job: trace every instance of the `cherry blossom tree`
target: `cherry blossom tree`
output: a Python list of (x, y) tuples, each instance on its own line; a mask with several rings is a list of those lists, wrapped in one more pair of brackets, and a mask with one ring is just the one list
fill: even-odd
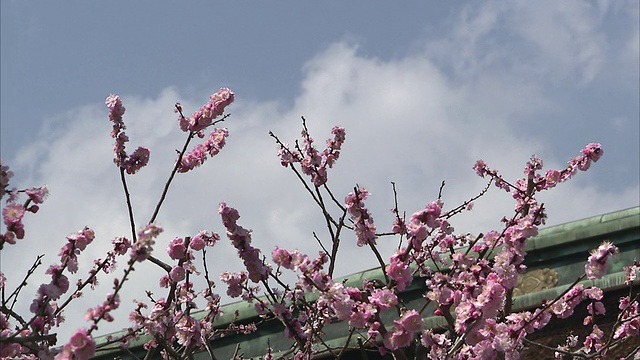
[[(224, 88), (210, 96), (210, 100), (187, 118), (180, 103), (175, 105), (180, 129), (187, 135), (149, 222), (141, 226), (135, 223), (127, 181), (149, 162), (150, 150), (141, 146), (128, 154), (123, 100), (114, 94), (107, 97), (108, 118), (113, 123), (114, 161), (120, 175), (130, 222), (130, 234), (111, 239), (112, 249), (96, 261), (89, 273), (72, 284), (82, 253), (97, 237), (88, 226), (67, 237), (59, 253), (59, 261), (44, 270), (52, 279), (39, 287), (28, 314), (17, 314), (14, 309), (28, 278), (40, 269), (42, 256), (38, 257), (15, 290), (6, 289), (6, 274), (0, 273), (2, 300), (0, 316), (1, 358), (89, 359), (107, 346), (129, 347), (131, 342), (143, 335), (150, 339), (144, 346), (149, 355), (158, 350), (165, 359), (189, 359), (194, 353), (206, 351), (216, 359), (210, 341), (228, 333), (252, 333), (259, 324), (232, 324), (222, 330), (215, 324), (221, 313), (221, 298), (214, 290), (216, 279), (226, 284), (226, 295), (251, 303), (264, 319), (277, 319), (294, 345), (282, 358), (307, 359), (328, 354), (338, 358), (346, 348), (333, 348), (324, 341), (323, 328), (337, 321), (346, 324), (349, 332), (367, 333), (362, 343), (396, 359), (422, 358), (437, 359), (518, 359), (529, 335), (545, 328), (553, 318), (569, 318), (580, 304), (588, 303), (588, 315), (582, 322), (593, 329), (584, 339), (572, 336), (557, 345), (556, 358), (602, 358), (625, 339), (640, 335), (640, 318), (637, 289), (633, 289), (640, 266), (637, 262), (626, 267), (629, 293), (619, 300), (619, 313), (608, 337), (593, 320), (605, 312), (602, 289), (578, 284), (583, 279), (595, 280), (605, 275), (607, 262), (619, 251), (612, 243), (604, 242), (587, 257), (583, 275), (560, 296), (534, 309), (516, 312), (511, 308), (518, 276), (525, 271), (526, 241), (537, 235), (546, 218), (545, 206), (537, 201), (536, 195), (571, 179), (579, 171), (585, 171), (603, 155), (601, 144), (589, 144), (563, 168), (543, 170), (543, 161), (534, 155), (524, 166), (524, 177), (511, 181), (479, 159), (472, 168), (488, 182), (486, 187), (463, 203), (447, 208), (441, 195), (429, 201), (425, 208), (407, 216), (394, 202), (394, 224), (378, 225), (366, 204), (370, 192), (356, 183), (349, 194), (336, 194), (327, 184), (331, 169), (339, 159), (347, 130), (336, 125), (320, 151), (303, 118), (301, 136), (291, 147), (272, 132), (281, 164), (294, 174), (323, 215), (330, 247), (321, 244), (317, 256), (281, 247), (261, 250), (252, 240), (252, 231), (240, 224), (240, 211), (222, 201), (217, 208), (227, 236), (245, 266), (241, 272), (224, 272), (215, 279), (210, 276), (204, 256), (222, 237), (208, 230), (168, 240), (162, 238), (163, 229), (155, 223), (175, 175), (192, 171), (223, 150), (229, 131), (215, 126), (226, 120), (225, 109), (234, 101), (234, 93)], [(11, 186), (12, 173), (7, 165), (1, 164), (0, 195), (4, 201), (2, 213), (6, 229), (0, 236), (0, 250), (6, 246), (21, 246), (29, 241), (22, 219), (36, 213), (48, 194), (47, 187), (20, 189)], [(473, 202), (488, 191), (493, 185), (513, 197), (515, 211), (502, 219), (502, 227), (477, 236), (455, 231), (452, 224), (457, 213), (472, 211)], [(64, 313), (83, 292), (94, 287), (100, 277), (114, 273), (116, 264), (124, 264), (103, 302), (86, 311), (87, 326), (77, 330), (65, 343), (59, 343), (54, 330), (64, 324)], [(385, 280), (367, 279), (357, 288), (335, 280), (334, 272), (341, 246), (353, 239), (356, 246), (369, 249)], [(166, 291), (166, 296), (122, 305), (120, 295), (129, 283), (133, 270), (142, 262), (157, 264), (159, 283)], [(99, 323), (115, 321), (112, 311), (123, 306), (131, 306), (127, 331), (98, 345), (95, 340)], [(399, 295), (418, 276), (426, 284), (423, 309), (407, 308)], [(396, 237), (400, 245), (394, 253), (384, 255), (376, 245), (380, 237)], [(427, 328), (423, 322), (426, 315), (442, 317), (444, 326), (438, 329)], [(168, 263), (154, 256), (158, 241), (167, 244)], [(192, 279), (203, 276), (206, 286), (197, 289)], [(284, 282), (285, 272), (295, 274), (295, 283)], [(628, 358), (640, 357), (638, 346), (630, 351)], [(276, 357), (268, 347), (264, 359)], [(204, 310), (197, 307), (196, 300), (204, 300)], [(194, 139), (202, 142), (190, 148)], [(382, 320), (391, 315), (394, 321)]]

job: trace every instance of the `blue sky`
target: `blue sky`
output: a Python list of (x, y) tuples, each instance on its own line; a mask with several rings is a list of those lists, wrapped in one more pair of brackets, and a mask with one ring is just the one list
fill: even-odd
[[(267, 134), (270, 129), (291, 144), (300, 132), (300, 116), (305, 116), (318, 143), (323, 143), (333, 125), (343, 125), (348, 132), (343, 154), (329, 177), (335, 192), (344, 196), (357, 183), (371, 190), (370, 206), (380, 230), (391, 226), (391, 180), (398, 185), (400, 206), (410, 214), (436, 197), (441, 180), (446, 180), (445, 203), (451, 207), (480, 191), (483, 184), (470, 167), (480, 157), (512, 179), (521, 175), (523, 163), (534, 153), (542, 157), (547, 167), (561, 167), (588, 142), (602, 142), (606, 155), (587, 172), (542, 199), (547, 205), (550, 225), (639, 205), (639, 97), (639, 6), (637, 1), (497, 2), (415, 2), (392, 6), (382, 1), (323, 2), (287, 1), (274, 3), (137, 1), (85, 2), (1, 1), (1, 157), (15, 171), (15, 186), (49, 185), (51, 195), (38, 214), (27, 219), (27, 238), (20, 246), (2, 250), (2, 269), (17, 278), (30, 264), (27, 259), (35, 243), (52, 263), (67, 234), (91, 225), (102, 240), (88, 252), (96, 258), (106, 251), (110, 238), (127, 234), (126, 214), (116, 168), (112, 163), (110, 129), (104, 99), (111, 93), (122, 95), (131, 148), (141, 145), (151, 148), (151, 165), (129, 180), (139, 223), (149, 217), (182, 139), (172, 105), (178, 100), (189, 114), (207, 101), (209, 94), (226, 85), (237, 94), (226, 125), (231, 133), (225, 150), (196, 171), (177, 178), (159, 221), (167, 229), (157, 248), (161, 251), (173, 236), (189, 236), (205, 228), (224, 233), (215, 209), (220, 200), (240, 209), (242, 226), (254, 229), (254, 244), (267, 253), (277, 244), (314, 253), (319, 249), (310, 232), (322, 232), (322, 218), (293, 175), (279, 165), (274, 142)], [(509, 197), (495, 190), (455, 224), (458, 231), (487, 231), (512, 209)], [(347, 262), (337, 268), (342, 275), (376, 265), (354, 243), (345, 245), (344, 259), (357, 255), (363, 262)], [(229, 244), (219, 244), (212, 262), (215, 272), (240, 269)], [(87, 294), (79, 305), (81, 314), (109, 289), (107, 280), (95, 295)], [(132, 281), (152, 283), (156, 275)], [(389, 252), (397, 242), (380, 245)], [(69, 315), (71, 323), (82, 324), (81, 319)], [(101, 330), (121, 328), (121, 322)]]

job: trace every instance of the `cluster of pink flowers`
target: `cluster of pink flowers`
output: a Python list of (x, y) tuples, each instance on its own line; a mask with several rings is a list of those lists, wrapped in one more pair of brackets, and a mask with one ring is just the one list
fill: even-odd
[(599, 279), (605, 274), (607, 262), (611, 257), (615, 255), (619, 252), (618, 248), (609, 242), (605, 241), (596, 249), (592, 251), (585, 266), (585, 272), (589, 280)]
[(119, 96), (111, 94), (106, 98), (105, 103), (109, 109), (109, 118), (113, 125), (111, 135), (116, 141), (114, 147), (114, 163), (119, 167), (123, 169), (129, 174), (134, 174), (148, 163), (150, 154), (149, 149), (143, 147), (139, 147), (130, 155), (126, 154), (125, 144), (129, 139), (125, 132), (126, 128), (123, 119), (125, 109)]
[[(36, 213), (39, 209), (38, 205), (43, 203), (48, 194), (48, 189), (46, 185), (38, 188), (30, 188), (23, 190), (19, 190), (16, 188), (8, 189), (13, 173), (9, 168), (0, 161), (0, 200), (7, 195), (5, 207), (2, 210), (3, 221), (6, 227), (6, 231), (0, 235), (0, 249), (4, 248), (4, 244), (15, 244), (17, 239), (23, 239), (25, 235), (24, 225), (22, 221), (26, 212)], [(25, 203), (21, 204), (17, 202), (19, 193), (25, 193), (28, 197)]]
[(9, 170), (9, 166), (5, 165), (1, 159), (0, 162), (0, 201), (7, 193), (7, 187), (9, 186), (10, 180), (13, 176), (14, 174), (13, 172)]
[(73, 335), (68, 343), (64, 345), (61, 352), (55, 357), (55, 360), (88, 360), (95, 354), (96, 348), (95, 340), (88, 334), (86, 329), (80, 329)]
[(210, 133), (209, 138), (202, 143), (196, 146), (193, 150), (186, 154), (180, 159), (180, 163), (178, 167), (179, 172), (184, 173), (189, 171), (202, 164), (206, 161), (208, 155), (212, 157), (218, 154), (220, 150), (224, 147), (226, 138), (228, 135), (228, 130), (225, 128), (218, 128)]
[(221, 215), (223, 224), (227, 230), (227, 236), (232, 242), (234, 246), (238, 251), (238, 254), (243, 261), (248, 272), (248, 276), (250, 280), (256, 283), (267, 279), (271, 268), (260, 258), (260, 250), (251, 246), (251, 230), (246, 229), (236, 223), (240, 216), (237, 210), (227, 206), (225, 202), (221, 202), (219, 206), (218, 213)]
[(147, 259), (150, 255), (153, 250), (153, 246), (155, 243), (155, 239), (163, 230), (161, 227), (154, 224), (147, 224), (143, 229), (138, 232), (138, 236), (137, 241), (131, 246), (130, 257), (136, 261), (141, 262)]
[(227, 88), (221, 88), (219, 91), (211, 95), (208, 103), (204, 105), (197, 111), (193, 113), (191, 117), (187, 118), (183, 116), (178, 117), (179, 125), (182, 131), (194, 133), (198, 133), (213, 124), (213, 120), (224, 113), (224, 109), (234, 101), (235, 97), (234, 93)]
[[(327, 171), (339, 157), (346, 133), (342, 127), (334, 127), (323, 151), (318, 151), (304, 124), (303, 144), (292, 150), (278, 140), (281, 164), (294, 170), (323, 212), (333, 247), (314, 258), (298, 250), (275, 247), (271, 252), (273, 267), (252, 243), (252, 231), (237, 224), (240, 212), (222, 202), (217, 210), (228, 235), (247, 271), (222, 273), (219, 278), (227, 287), (227, 295), (251, 302), (264, 321), (276, 319), (284, 325), (284, 334), (295, 341), (291, 349), (294, 359), (308, 359), (319, 352), (320, 343), (330, 351), (323, 338), (326, 326), (341, 320), (369, 346), (377, 346), (382, 355), (390, 352), (398, 359), (409, 353), (420, 353), (431, 359), (518, 359), (526, 336), (546, 326), (554, 317), (563, 319), (573, 315), (579, 305), (588, 302), (584, 326), (591, 326), (591, 333), (582, 340), (573, 335), (557, 349), (556, 358), (574, 354), (604, 356), (611, 342), (640, 334), (640, 318), (637, 297), (627, 296), (619, 300), (620, 313), (609, 337), (595, 323), (596, 317), (605, 314), (602, 289), (575, 284), (554, 300), (544, 303), (540, 308), (518, 312), (510, 311), (518, 275), (525, 271), (526, 243), (545, 221), (545, 208), (536, 201), (536, 194), (571, 178), (577, 170), (585, 171), (602, 156), (601, 144), (590, 144), (562, 170), (543, 170), (543, 160), (533, 155), (525, 166), (524, 177), (510, 183), (480, 159), (473, 167), (481, 177), (488, 176), (497, 187), (511, 193), (516, 205), (512, 218), (503, 218), (504, 228), (475, 237), (470, 234), (455, 234), (450, 218), (465, 209), (470, 210), (473, 199), (447, 212), (440, 197), (406, 219), (395, 206), (392, 234), (377, 234), (372, 215), (364, 203), (370, 192), (357, 186), (340, 203), (327, 186)], [(128, 319), (133, 323), (123, 336), (109, 341), (126, 347), (141, 333), (152, 337), (143, 345), (150, 353), (158, 348), (164, 358), (190, 358), (195, 351), (207, 350), (210, 339), (232, 333), (249, 334), (257, 329), (256, 324), (231, 324), (224, 330), (213, 326), (220, 313), (220, 301), (206, 267), (205, 251), (221, 238), (214, 232), (202, 231), (192, 237), (176, 237), (167, 244), (169, 264), (154, 257), (152, 251), (163, 229), (154, 223), (155, 213), (150, 223), (133, 235), (132, 241), (124, 237), (115, 238), (104, 260), (96, 259), (87, 279), (78, 281), (67, 301), (60, 300), (72, 287), (67, 274), (79, 271), (78, 256), (95, 240), (95, 233), (87, 227), (68, 237), (59, 254), (61, 261), (45, 270), (52, 280), (40, 286), (29, 310), (35, 315), (28, 321), (16, 316), (3, 299), (0, 315), (1, 358), (89, 359), (99, 350), (92, 333), (101, 321), (114, 321), (113, 311), (120, 307), (120, 292), (138, 262), (151, 261), (164, 271), (159, 283), (169, 294), (158, 299), (149, 293), (150, 305), (138, 300)], [(62, 348), (52, 349), (56, 337), (50, 331), (64, 321), (63, 309), (88, 286), (95, 287), (99, 272), (109, 273), (116, 267), (116, 258), (130, 253), (122, 278), (113, 279), (113, 290), (103, 302), (87, 310), (85, 319), (90, 325), (75, 332)], [(353, 230), (359, 247), (367, 246), (380, 261), (381, 279), (364, 279), (361, 284), (334, 281), (333, 272), (338, 247), (347, 230)], [(7, 232), (1, 235), (2, 245), (24, 237), (24, 212), (37, 212), (47, 193), (47, 187), (8, 191), (11, 170), (0, 163), (2, 196), (9, 195), (2, 213)], [(114, 162), (131, 175), (148, 163), (149, 150), (140, 147), (130, 156), (126, 155), (122, 100), (114, 94), (106, 99), (116, 141)], [(182, 107), (177, 103), (180, 129), (189, 133), (185, 149), (194, 135), (204, 139), (204, 132), (235, 98), (231, 90), (224, 88), (211, 96), (209, 102), (188, 118), (182, 116)], [(208, 139), (187, 154), (181, 153), (175, 171), (189, 172), (220, 151), (228, 135), (227, 129), (213, 129)], [(592, 280), (603, 277), (609, 259), (620, 251), (606, 241), (589, 255), (583, 277)], [(424, 281), (428, 289), (424, 294), (424, 307), (415, 310), (402, 302), (400, 294), (416, 281)], [(401, 239), (397, 249), (385, 262), (375, 246), (377, 238), (395, 234)], [(425, 329), (424, 316), (441, 316), (444, 330)], [(637, 262), (626, 268), (628, 286), (635, 282), (640, 268)], [(192, 277), (202, 275), (206, 281), (205, 289), (197, 293)], [(294, 272), (298, 279), (292, 286), (282, 282), (284, 271)], [(205, 313), (194, 317), (199, 295), (206, 300)], [(203, 251), (204, 275), (196, 268), (196, 251)], [(335, 217), (322, 196), (328, 193), (340, 216)], [(314, 190), (294, 166), (296, 162), (312, 182)], [(21, 192), (29, 197), (23, 205), (15, 201)], [(0, 272), (0, 288), (4, 294), (6, 277)], [(270, 346), (265, 359), (275, 357)], [(17, 300), (18, 289), (8, 299)]]
[(370, 193), (365, 188), (356, 188), (354, 192), (350, 192), (345, 199), (345, 204), (349, 214), (354, 223), (355, 231), (357, 239), (357, 245), (360, 247), (371, 244), (372, 245), (376, 245), (376, 227), (374, 223), (373, 218), (369, 210), (364, 205), (364, 200), (366, 200)]
[[(40, 338), (44, 341), (28, 346), (22, 346), (20, 342), (3, 344), (1, 354), (1, 358), (29, 358), (36, 348), (38, 358), (51, 359), (57, 353), (50, 348), (49, 336), (53, 328), (59, 326), (64, 321), (63, 310), (70, 300), (65, 301), (63, 306), (59, 307), (57, 302), (70, 288), (70, 282), (65, 272), (75, 273), (78, 269), (78, 256), (95, 238), (94, 232), (89, 227), (67, 237), (68, 242), (62, 247), (59, 254), (61, 263), (50, 265), (45, 273), (51, 276), (50, 282), (40, 285), (29, 309), (34, 316), (27, 322), (21, 319), (18, 333), (12, 333), (10, 322), (4, 315), (0, 316), (0, 337), (10, 339), (18, 335), (28, 337)], [(81, 330), (73, 336), (70, 342), (56, 355), (56, 359), (87, 359), (94, 354), (95, 342), (91, 339), (85, 344), (80, 340), (87, 334)], [(88, 279), (85, 283), (78, 283), (77, 289), (70, 299), (74, 298), (85, 285), (92, 284), (92, 279)], [(5, 289), (4, 275), (0, 273), (2, 280), (0, 288)], [(10, 298), (19, 295), (14, 292)], [(34, 267), (40, 264), (38, 259)]]
[(407, 311), (401, 316), (399, 320), (395, 320), (393, 328), (387, 333), (384, 339), (384, 344), (387, 349), (392, 350), (397, 350), (397, 349), (409, 346), (413, 340), (415, 332), (421, 332), (423, 329), (423, 318), (417, 311), (412, 309)]
[(346, 133), (344, 128), (337, 126), (332, 129), (331, 133), (335, 136), (326, 140), (327, 147), (320, 153), (313, 145), (314, 141), (307, 131), (306, 127), (302, 130), (303, 144), (303, 148), (292, 150), (282, 143), (278, 155), (281, 160), (281, 164), (286, 167), (295, 163), (300, 163), (303, 173), (311, 177), (312, 183), (317, 187), (324, 185), (327, 181), (327, 168), (332, 168), (339, 157), (341, 148), (345, 139)]

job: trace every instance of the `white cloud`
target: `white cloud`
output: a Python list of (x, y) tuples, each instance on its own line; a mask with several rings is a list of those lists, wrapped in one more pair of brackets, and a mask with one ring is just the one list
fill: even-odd
[[(329, 174), (329, 183), (340, 202), (356, 183), (368, 188), (373, 194), (368, 202), (381, 232), (390, 228), (393, 200), (390, 181), (397, 182), (400, 208), (410, 214), (437, 197), (441, 180), (448, 181), (444, 191), (446, 204), (452, 207), (478, 193), (484, 185), (470, 167), (480, 157), (512, 179), (518, 176), (531, 153), (543, 153), (548, 166), (560, 167), (574, 154), (556, 154), (541, 135), (524, 130), (517, 120), (530, 115), (554, 110), (556, 106), (543, 81), (527, 75), (521, 82), (512, 80), (519, 69), (536, 67), (536, 74), (576, 72), (587, 82), (600, 70), (602, 38), (597, 34), (598, 11), (590, 8), (562, 9), (554, 16), (544, 9), (506, 9), (498, 3), (490, 3), (476, 15), (468, 11), (458, 20), (450, 37), (405, 58), (389, 61), (359, 55), (356, 44), (341, 42), (331, 45), (305, 65), (301, 92), (289, 109), (275, 103), (258, 103), (242, 97), (229, 109), (233, 116), (223, 124), (231, 130), (226, 149), (190, 174), (176, 176), (158, 221), (166, 230), (156, 248), (160, 254), (174, 236), (190, 236), (205, 228), (224, 234), (217, 212), (218, 203), (224, 200), (241, 211), (240, 225), (254, 229), (254, 244), (268, 256), (274, 245), (300, 249), (314, 255), (319, 249), (310, 232), (314, 231), (324, 240), (322, 215), (292, 173), (278, 164), (276, 142), (266, 134), (272, 129), (283, 141), (292, 144), (298, 137), (301, 126), (299, 116), (304, 115), (318, 146), (323, 147), (332, 125), (343, 125), (347, 130), (347, 139), (336, 167)], [(113, 164), (106, 109), (101, 103), (70, 111), (52, 122), (12, 165), (18, 177), (26, 175), (25, 186), (48, 182), (52, 193), (39, 214), (30, 217), (27, 227), (27, 240), (2, 252), (3, 270), (10, 269), (10, 280), (17, 281), (35, 249), (49, 255), (45, 264), (52, 263), (66, 235), (87, 225), (95, 229), (98, 238), (83, 259), (102, 256), (113, 237), (130, 234), (118, 171)], [(131, 149), (143, 144), (151, 149), (151, 165), (127, 180), (133, 197), (138, 228), (149, 219), (185, 135), (178, 130), (172, 105), (179, 100), (189, 114), (207, 99), (182, 99), (177, 89), (165, 89), (154, 99), (122, 94)], [(578, 185), (564, 184), (547, 201), (553, 224), (636, 205), (638, 187), (606, 192), (586, 179)], [(513, 209), (508, 195), (493, 188), (491, 194), (477, 202), (476, 211), (453, 221), (459, 231), (480, 232), (498, 225), (498, 220)], [(512, 26), (515, 33), (525, 37), (544, 53), (516, 66), (510, 62), (522, 59), (522, 53), (512, 54), (495, 38), (498, 24)], [(344, 236), (342, 259), (359, 258), (360, 262), (346, 261), (337, 268), (340, 275), (376, 266), (366, 249), (356, 247), (352, 235)], [(132, 297), (143, 298), (143, 289), (154, 286), (160, 274), (146, 263), (135, 274), (121, 306), (128, 309)], [(229, 243), (224, 240), (210, 252), (210, 268), (215, 277), (223, 270), (240, 270), (240, 263)], [(103, 281), (96, 295), (87, 294), (72, 315), (83, 314), (86, 308), (96, 305), (110, 288), (109, 281)], [(395, 245), (396, 239), (380, 239), (380, 245), (388, 255)], [(100, 331), (122, 328), (126, 314), (120, 313), (120, 321)], [(453, 63), (454, 73), (441, 63), (445, 60)], [(26, 297), (34, 293), (36, 281), (32, 281)], [(505, 22), (505, 12), (516, 17)], [(576, 59), (568, 55), (580, 50)]]

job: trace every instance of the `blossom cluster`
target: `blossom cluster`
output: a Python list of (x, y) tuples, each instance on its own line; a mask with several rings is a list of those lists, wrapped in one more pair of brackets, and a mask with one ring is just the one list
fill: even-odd
[[(220, 297), (211, 291), (211, 287), (207, 288), (199, 294), (195, 291), (193, 283), (190, 279), (191, 274), (199, 275), (194, 262), (194, 251), (201, 251), (214, 245), (219, 239), (218, 234), (202, 231), (192, 237), (181, 238), (177, 237), (172, 240), (166, 250), (169, 257), (178, 263), (172, 267), (168, 265), (167, 275), (163, 275), (160, 279), (160, 285), (165, 288), (169, 288), (170, 294), (165, 298), (154, 300), (151, 306), (136, 299), (137, 308), (129, 314), (129, 320), (135, 325), (132, 333), (141, 332), (152, 335), (152, 339), (143, 346), (150, 351), (160, 346), (166, 341), (195, 350), (204, 348), (204, 344), (210, 336), (214, 336), (213, 323), (221, 313), (220, 308)], [(192, 316), (191, 309), (198, 309), (194, 299), (201, 295), (207, 302), (206, 315), (198, 319)], [(130, 337), (125, 336), (121, 341), (128, 341)], [(143, 309), (149, 309), (148, 313), (143, 313)]]
[(376, 227), (374, 223), (373, 218), (369, 210), (364, 205), (364, 200), (366, 200), (370, 193), (365, 188), (356, 188), (354, 192), (350, 192), (345, 199), (345, 204), (349, 214), (354, 223), (355, 231), (357, 239), (357, 244), (360, 248), (365, 245), (376, 245)]
[(302, 130), (301, 134), (303, 138), (303, 148), (291, 149), (282, 143), (278, 153), (282, 165), (286, 167), (295, 163), (300, 163), (303, 173), (311, 177), (312, 183), (317, 187), (324, 185), (327, 181), (327, 168), (332, 168), (339, 157), (341, 148), (345, 140), (346, 133), (344, 127), (334, 126), (331, 131), (333, 138), (327, 139), (325, 149), (320, 152), (313, 145), (314, 141), (307, 131), (306, 127)]
[(227, 231), (228, 238), (232, 241), (233, 245), (237, 250), (239, 256), (243, 261), (248, 273), (248, 278), (255, 283), (266, 280), (271, 269), (260, 257), (260, 250), (251, 246), (251, 230), (246, 229), (236, 223), (240, 216), (237, 210), (227, 206), (225, 202), (221, 202), (219, 206), (218, 212), (221, 216), (223, 224)]
[(182, 131), (194, 133), (199, 133), (213, 123), (213, 120), (224, 113), (224, 109), (234, 101), (235, 97), (233, 92), (227, 88), (221, 88), (219, 91), (211, 95), (208, 103), (202, 106), (199, 110), (194, 112), (191, 117), (187, 118), (183, 116), (178, 117), (179, 125)]
[[(51, 277), (50, 281), (39, 286), (35, 296), (31, 303), (29, 310), (33, 315), (28, 321), (18, 318), (19, 324), (12, 330), (11, 319), (4, 315), (13, 313), (6, 306), (3, 298), (2, 311), (0, 315), (0, 335), (4, 342), (17, 336), (41, 339), (28, 346), (19, 341), (3, 343), (0, 353), (0, 358), (27, 358), (35, 352), (40, 359), (52, 359), (55, 353), (50, 347), (49, 339), (53, 328), (60, 326), (64, 321), (63, 310), (68, 300), (60, 307), (57, 302), (71, 288), (69, 279), (65, 272), (74, 273), (78, 271), (78, 255), (96, 238), (92, 229), (86, 228), (68, 236), (67, 242), (59, 252), (60, 262), (49, 266), (45, 273)], [(56, 355), (56, 359), (71, 359), (74, 353), (78, 359), (87, 359), (94, 354), (89, 343), (89, 348), (79, 345), (78, 338), (74, 336), (68, 346)], [(71, 299), (84, 287), (92, 281), (88, 281), (83, 284), (79, 284)], [(0, 273), (1, 282), (0, 286), (4, 294), (5, 280), (4, 274)], [(18, 293), (14, 292), (6, 301), (17, 298)], [(40, 265), (39, 258), (34, 267)], [(91, 343), (95, 344), (91, 338)]]
[(218, 154), (220, 150), (224, 147), (226, 139), (228, 135), (228, 130), (224, 128), (218, 128), (211, 132), (208, 139), (196, 146), (193, 150), (181, 157), (179, 166), (178, 167), (178, 172), (184, 173), (189, 171), (202, 164), (206, 161), (208, 155), (212, 157)]
[(123, 120), (125, 109), (119, 96), (111, 94), (106, 98), (105, 103), (109, 109), (109, 119), (113, 124), (113, 128), (110, 135), (115, 139), (114, 152), (114, 163), (119, 167), (123, 169), (129, 174), (133, 174), (148, 164), (150, 153), (149, 148), (139, 147), (130, 155), (126, 154), (125, 144), (129, 139), (125, 132), (126, 126)]
[[(4, 198), (6, 194), (6, 204), (2, 210), (2, 218), (7, 230), (3, 233), (0, 233), (0, 250), (7, 244), (15, 244), (17, 239), (23, 239), (25, 235), (24, 225), (22, 221), (26, 212), (37, 213), (39, 209), (39, 204), (42, 204), (48, 195), (48, 189), (46, 185), (41, 187), (19, 190), (15, 187), (8, 189), (13, 173), (9, 168), (0, 161), (0, 199)], [(27, 194), (27, 200), (22, 204), (17, 202), (20, 193)]]
[(147, 259), (151, 254), (153, 250), (153, 246), (155, 243), (155, 238), (159, 236), (163, 231), (162, 227), (158, 226), (154, 224), (148, 224), (141, 230), (138, 233), (137, 241), (132, 245), (130, 255), (132, 259), (136, 261), (141, 262)]

